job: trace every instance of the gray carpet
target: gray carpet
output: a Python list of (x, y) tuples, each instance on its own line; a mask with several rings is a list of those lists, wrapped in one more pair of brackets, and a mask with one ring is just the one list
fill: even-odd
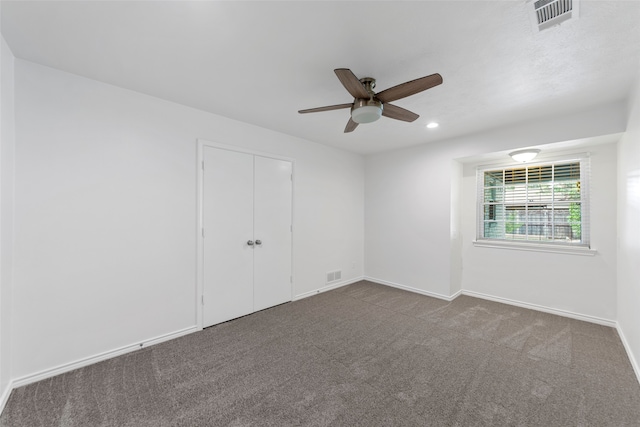
[(2, 427), (47, 426), (462, 426), (640, 426), (640, 387), (615, 329), (464, 296), (450, 303), (371, 283), (361, 282), (277, 307), (14, 390), (0, 419)]

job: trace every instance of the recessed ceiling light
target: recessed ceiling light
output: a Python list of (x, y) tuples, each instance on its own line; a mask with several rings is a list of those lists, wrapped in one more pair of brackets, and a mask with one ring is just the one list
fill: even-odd
[(427, 124), (426, 127), (431, 129), (436, 128), (440, 125), (436, 122), (431, 122)]

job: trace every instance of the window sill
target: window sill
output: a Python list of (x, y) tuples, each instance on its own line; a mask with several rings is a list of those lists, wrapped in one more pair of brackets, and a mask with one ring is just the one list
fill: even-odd
[(498, 241), (482, 240), (474, 240), (472, 244), (476, 247), (480, 247), (504, 249), (553, 253), (568, 254), (586, 256), (594, 256), (598, 252), (594, 249), (580, 246), (569, 246), (545, 244), (541, 244), (525, 242)]

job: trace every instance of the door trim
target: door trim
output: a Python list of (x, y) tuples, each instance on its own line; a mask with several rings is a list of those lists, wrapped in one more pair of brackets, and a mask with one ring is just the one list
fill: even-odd
[(197, 246), (196, 251), (196, 299), (195, 303), (196, 323), (199, 329), (202, 329), (204, 324), (203, 319), (204, 313), (203, 306), (204, 284), (204, 240), (202, 232), (203, 228), (203, 181), (204, 177), (203, 173), (204, 151), (205, 147), (221, 149), (275, 159), (289, 161), (292, 165), (292, 192), (291, 215), (292, 228), (291, 251), (291, 300), (293, 300), (295, 278), (293, 272), (295, 268), (294, 261), (294, 256), (295, 244), (294, 240), (295, 234), (295, 198), (296, 164), (295, 159), (270, 153), (258, 151), (232, 145), (215, 142), (203, 139), (197, 139), (197, 160), (196, 164), (197, 176), (197, 195), (196, 242)]

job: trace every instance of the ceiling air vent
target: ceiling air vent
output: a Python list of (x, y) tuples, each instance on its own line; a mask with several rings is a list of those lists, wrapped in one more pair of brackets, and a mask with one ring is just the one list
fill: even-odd
[(567, 20), (578, 17), (579, 0), (540, 0), (533, 2), (534, 14), (532, 21), (534, 27), (538, 32), (543, 30), (559, 24)]

